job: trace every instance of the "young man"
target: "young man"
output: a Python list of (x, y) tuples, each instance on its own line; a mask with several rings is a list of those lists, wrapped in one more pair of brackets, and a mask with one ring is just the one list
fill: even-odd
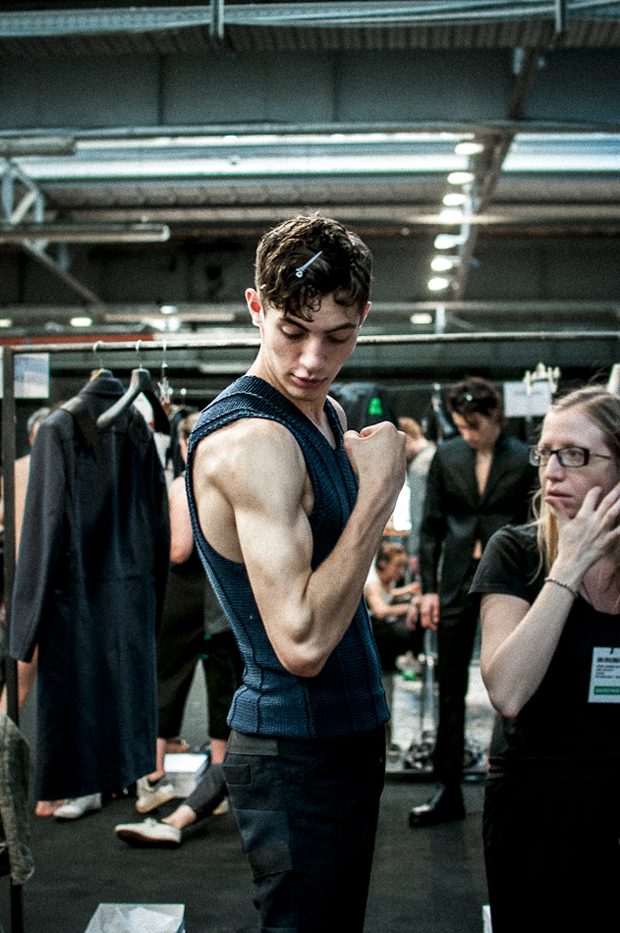
[(380, 668), (362, 595), (365, 579), (405, 477), (404, 437), (388, 422), (346, 434), (343, 410), (327, 397), (330, 385), (353, 350), (369, 306), (371, 254), (359, 238), (331, 219), (301, 216), (281, 224), (261, 238), (256, 255), (256, 287), (245, 291), (249, 314), (262, 335), (258, 355), (250, 370), (206, 408), (190, 439), (187, 476), (194, 533), (200, 555), (232, 625), (245, 665), (244, 680), (233, 701), (228, 721), (232, 728), (224, 770), (243, 844), (253, 872), (255, 901), (263, 928), (293, 931), (362, 931), (384, 768), (385, 726), (388, 715), (380, 679)]
[(420, 543), (420, 566), (423, 591), (420, 619), (423, 628), (438, 629), (439, 719), (434, 757), (434, 773), (440, 785), (435, 795), (426, 803), (411, 809), (409, 825), (419, 827), (463, 818), (465, 813), (461, 787), (465, 731), (465, 702), (468, 686), (468, 676), (478, 619), (477, 610), (468, 597), (468, 591), (484, 547), (493, 533), (505, 524), (521, 524), (526, 521), (535, 474), (529, 463), (527, 445), (504, 432), (502, 425), (501, 399), (496, 389), (484, 379), (472, 377), (453, 385), (448, 395), (448, 407), (460, 435), (438, 446), (429, 470)]

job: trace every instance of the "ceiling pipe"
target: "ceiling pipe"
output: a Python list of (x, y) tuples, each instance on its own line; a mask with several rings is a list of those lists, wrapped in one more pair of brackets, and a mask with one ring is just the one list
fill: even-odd
[(55, 137), (38, 136), (6, 137), (0, 137), (0, 157), (9, 159), (14, 158), (33, 156), (61, 156), (74, 154), (76, 149), (76, 141), (74, 137), (59, 136)]
[(136, 223), (125, 224), (117, 223), (84, 224), (60, 223), (0, 224), (0, 243), (18, 243), (25, 240), (61, 243), (114, 243), (118, 242), (139, 243), (166, 242), (170, 237), (170, 229), (166, 224)]

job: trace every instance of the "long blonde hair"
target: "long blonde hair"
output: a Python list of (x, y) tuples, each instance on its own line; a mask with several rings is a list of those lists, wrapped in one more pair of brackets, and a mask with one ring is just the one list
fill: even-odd
[[(608, 392), (603, 386), (590, 386), (572, 392), (557, 400), (548, 413), (577, 409), (602, 431), (607, 446), (611, 453), (617, 470), (620, 476), (620, 397)], [(538, 544), (544, 569), (548, 572), (557, 555), (558, 547), (558, 527), (556, 515), (545, 503), (539, 490), (534, 497), (533, 508), (536, 519)]]

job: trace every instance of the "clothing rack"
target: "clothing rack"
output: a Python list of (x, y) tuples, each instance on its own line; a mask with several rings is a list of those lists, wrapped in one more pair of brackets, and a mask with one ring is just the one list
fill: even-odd
[[(28, 343), (3, 346), (2, 460), (4, 479), (4, 575), (7, 642), (11, 624), (11, 601), (16, 562), (15, 551), (15, 493), (13, 464), (16, 458), (16, 440), (15, 435), (16, 413), (14, 381), (16, 356), (27, 354), (69, 355), (76, 353), (92, 353), (91, 359), (97, 362), (97, 353), (137, 352), (139, 360), (143, 354), (160, 353), (165, 361), (166, 354), (189, 350), (258, 349), (260, 342), (258, 337), (223, 339), (144, 339), (129, 341), (107, 340), (101, 338), (86, 342)], [(537, 331), (533, 332), (497, 332), (403, 335), (360, 335), (357, 344), (361, 346), (444, 345), (500, 343), (510, 341), (552, 343), (586, 341), (609, 341), (618, 344), (620, 336), (616, 331), (589, 331), (565, 332)], [(19, 724), (17, 677), (17, 662), (6, 656), (7, 713), (15, 724)], [(21, 885), (11, 883), (11, 933), (23, 933), (23, 910)]]

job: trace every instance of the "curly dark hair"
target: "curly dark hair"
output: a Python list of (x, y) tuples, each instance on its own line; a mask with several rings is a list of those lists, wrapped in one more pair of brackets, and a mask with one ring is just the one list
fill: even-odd
[(448, 393), (447, 400), (449, 410), (467, 419), (473, 415), (478, 414), (486, 417), (501, 410), (501, 397), (495, 386), (480, 377), (468, 377), (452, 386)]
[(369, 299), (372, 271), (372, 257), (368, 248), (359, 237), (335, 220), (315, 214), (297, 216), (278, 225), (263, 236), (259, 242), (256, 253), (256, 288), (262, 300), (287, 314), (308, 320), (318, 311), (323, 297), (332, 294), (335, 301), (342, 306), (356, 308), (361, 314)]

